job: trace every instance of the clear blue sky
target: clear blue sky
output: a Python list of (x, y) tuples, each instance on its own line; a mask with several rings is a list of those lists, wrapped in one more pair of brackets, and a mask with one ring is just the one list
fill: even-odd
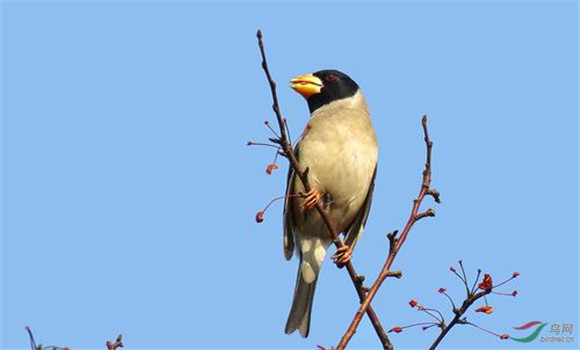
[[(517, 270), (522, 276), (504, 290), (518, 289), (518, 298), (489, 297), (496, 311), (492, 315), (468, 314), (470, 320), (498, 332), (525, 335), (510, 328), (532, 320), (573, 325), (578, 347), (578, 24), (577, 2), (442, 3), (420, 2), (309, 4), (158, 2), (49, 2), (3, 1), (2, 6), (2, 288), (1, 348), (29, 348), (23, 326), (30, 325), (41, 342), (80, 348), (102, 348), (105, 341), (122, 332), (129, 348), (314, 348), (315, 344), (332, 345), (341, 337), (359, 304), (346, 273), (326, 263), (317, 289), (311, 335), (307, 340), (282, 333), (294, 287), (297, 261), (286, 262), (282, 255), (281, 206), (276, 204), (259, 226), (253, 216), (269, 199), (284, 192), (286, 164), (269, 177), (263, 171), (273, 155), (271, 150), (245, 147), (246, 140), (265, 140), (269, 135), (261, 122), (272, 117), (268, 88), (260, 66), (254, 31), (262, 27), (284, 114), (296, 136), (309, 118), (305, 102), (286, 83), (293, 76), (327, 68), (338, 68), (357, 80), (368, 98), (381, 149), (374, 203), (365, 235), (355, 250), (354, 266), (370, 280), (375, 277), (387, 253), (386, 232), (402, 227), (419, 186), (424, 157), (420, 117), (427, 112), (434, 145), (433, 186), (441, 190), (443, 203), (434, 207), (438, 217), (418, 222), (393, 267), (404, 270), (403, 280), (389, 281), (373, 303), (386, 328), (426, 320), (406, 303), (413, 297), (452, 316), (445, 299), (436, 290), (443, 285), (459, 299), (463, 288), (447, 269), (461, 257), (472, 274), (479, 267), (499, 280)], [(455, 329), (443, 344), (449, 348), (551, 348), (538, 341), (529, 345), (499, 340), (467, 326)], [(391, 337), (399, 348), (426, 348), (437, 332), (414, 329)], [(376, 348), (378, 343), (366, 318), (352, 342), (353, 347)]]

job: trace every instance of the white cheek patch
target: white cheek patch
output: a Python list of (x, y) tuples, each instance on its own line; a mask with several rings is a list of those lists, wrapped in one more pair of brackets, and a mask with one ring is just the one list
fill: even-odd
[(301, 266), (301, 275), (303, 280), (307, 283), (313, 283), (316, 277), (314, 271), (309, 263), (305, 261), (302, 261)]

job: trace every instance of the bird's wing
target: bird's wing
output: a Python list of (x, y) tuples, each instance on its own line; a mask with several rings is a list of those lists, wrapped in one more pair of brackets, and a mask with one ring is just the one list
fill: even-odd
[(366, 223), (370, 210), (377, 168), (375, 168), (368, 191), (364, 202), (359, 211), (357, 215), (349, 227), (345, 230), (345, 238), (344, 243), (353, 249), (356, 244), (358, 240), (362, 235), (364, 227)]
[[(295, 224), (291, 198), (287, 197), (294, 192), (295, 172), (291, 166), (289, 166), (288, 174), (287, 179), (286, 196), (284, 204), (284, 234), (283, 238), (284, 248), (284, 255), (287, 260), (291, 260), (295, 247), (295, 243), (294, 230)], [(293, 152), (298, 159), (298, 144)]]

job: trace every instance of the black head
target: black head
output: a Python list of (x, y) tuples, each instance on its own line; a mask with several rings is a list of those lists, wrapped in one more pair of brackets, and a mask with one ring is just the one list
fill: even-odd
[(292, 87), (306, 99), (311, 113), (321, 107), (334, 101), (353, 96), (359, 89), (358, 85), (347, 75), (337, 70), (322, 70), (309, 75), (301, 76), (296, 78), (291, 81), (293, 83)]

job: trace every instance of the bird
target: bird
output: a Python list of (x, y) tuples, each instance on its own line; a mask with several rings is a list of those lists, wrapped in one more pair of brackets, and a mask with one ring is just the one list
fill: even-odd
[(292, 88), (306, 100), (310, 114), (310, 118), (294, 150), (297, 159), (303, 169), (308, 169), (307, 176), (312, 189), (306, 194), (302, 183), (291, 166), (288, 173), (284, 212), (284, 254), (287, 261), (296, 253), (300, 261), (292, 304), (285, 328), (285, 333), (290, 334), (297, 330), (304, 339), (309, 335), (313, 299), (320, 269), (329, 247), (334, 240), (316, 208), (319, 202), (339, 233), (344, 234), (344, 246), (333, 255), (332, 260), (340, 266), (347, 264), (352, 255), (352, 250), (362, 234), (370, 210), (378, 160), (378, 144), (365, 97), (356, 82), (343, 72), (331, 68), (293, 78), (290, 82)]

